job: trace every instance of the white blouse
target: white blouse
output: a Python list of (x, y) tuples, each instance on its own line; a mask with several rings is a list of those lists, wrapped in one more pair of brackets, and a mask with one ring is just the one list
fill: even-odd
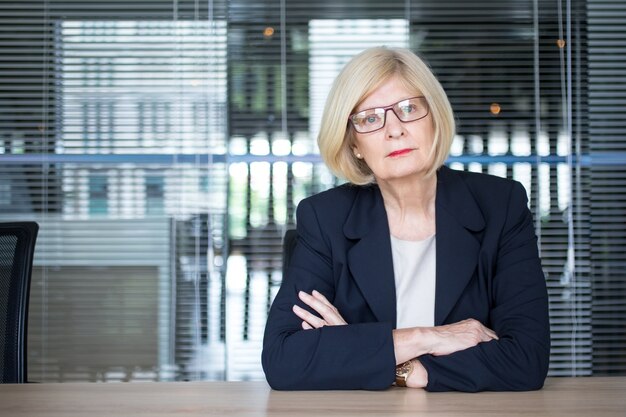
[(435, 234), (423, 240), (417, 241), (402, 240), (391, 236), (391, 244), (395, 279), (397, 318), (397, 329), (420, 326), (428, 327), (434, 325), (434, 317), (436, 278), (436, 235)]

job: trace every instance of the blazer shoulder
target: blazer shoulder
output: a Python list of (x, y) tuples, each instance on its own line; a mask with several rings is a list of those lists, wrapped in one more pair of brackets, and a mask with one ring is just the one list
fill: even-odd
[(380, 199), (380, 192), (377, 185), (359, 186), (347, 183), (330, 189), (311, 196), (304, 199), (298, 204), (297, 211), (297, 222), (313, 219), (324, 229), (342, 232), (346, 223), (354, 215), (354, 211), (360, 213), (364, 210), (376, 206)]
[(511, 192), (516, 188), (525, 190), (522, 184), (515, 180), (501, 177), (489, 174), (464, 171), (449, 170), (453, 175), (458, 177), (470, 190), (477, 198), (483, 197), (491, 200), (496, 199), (500, 196), (507, 198), (509, 197)]
[(497, 176), (490, 174), (473, 172), (469, 171), (465, 171), (449, 170), (456, 175), (460, 177), (464, 182), (470, 186), (477, 187), (489, 187), (508, 188), (512, 186), (518, 181)]
[(326, 210), (324, 209), (340, 210), (343, 208), (350, 209), (358, 195), (367, 190), (376, 186), (359, 186), (347, 183), (321, 192), (305, 198), (299, 204), (311, 205), (315, 210)]
[(528, 195), (522, 184), (514, 180), (487, 174), (452, 170), (448, 168), (442, 168), (440, 175), (440, 184), (442, 188), (442, 196), (445, 197), (442, 205), (453, 211), (462, 218), (471, 219), (469, 215), (473, 210), (480, 212), (480, 216), (476, 215), (474, 219), (481, 217), (489, 223), (494, 219), (500, 219), (512, 210), (517, 213), (527, 207)]

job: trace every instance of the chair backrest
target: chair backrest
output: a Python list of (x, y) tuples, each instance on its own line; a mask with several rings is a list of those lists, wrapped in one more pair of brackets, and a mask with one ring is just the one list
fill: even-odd
[(13, 223), (0, 223), (0, 383), (22, 383), (27, 381), (26, 352), (26, 347), (28, 308), (31, 275), (34, 250), (38, 229), (38, 224), (34, 222), (15, 222)]
[(290, 229), (286, 231), (283, 239), (282, 256), (283, 254), (282, 263), (282, 273), (284, 277), (291, 258), (291, 256), (297, 242), (298, 235), (296, 229)]

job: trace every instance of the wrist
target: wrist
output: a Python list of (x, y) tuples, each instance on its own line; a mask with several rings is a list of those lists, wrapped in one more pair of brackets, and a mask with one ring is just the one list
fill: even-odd
[(410, 388), (425, 388), (428, 383), (428, 373), (425, 367), (421, 363), (418, 359), (412, 359), (412, 371), (408, 376), (406, 382), (406, 386)]
[(414, 327), (411, 335), (412, 337), (412, 345), (415, 347), (412, 358), (416, 358), (423, 355), (428, 354), (432, 354), (434, 345), (434, 327)]
[(400, 364), (396, 366), (395, 371), (395, 382), (396, 386), (401, 387), (407, 387), (407, 382), (413, 370), (413, 362), (410, 360)]
[(414, 327), (412, 328), (394, 329), (392, 335), (393, 339), (396, 364), (401, 364), (409, 360), (426, 354), (431, 353), (432, 341), (432, 336), (431, 328), (423, 327)]

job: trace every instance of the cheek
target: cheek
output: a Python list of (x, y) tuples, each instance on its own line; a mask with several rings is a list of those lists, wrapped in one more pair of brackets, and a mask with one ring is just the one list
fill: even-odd
[(354, 142), (353, 149), (355, 154), (360, 153), (362, 157), (364, 157), (371, 154), (371, 150), (367, 143), (367, 141), (358, 139), (357, 138)]
[(432, 117), (429, 117), (428, 122), (425, 128), (425, 139), (426, 137), (429, 144), (430, 144), (434, 143), (434, 139), (435, 131), (432, 121)]

